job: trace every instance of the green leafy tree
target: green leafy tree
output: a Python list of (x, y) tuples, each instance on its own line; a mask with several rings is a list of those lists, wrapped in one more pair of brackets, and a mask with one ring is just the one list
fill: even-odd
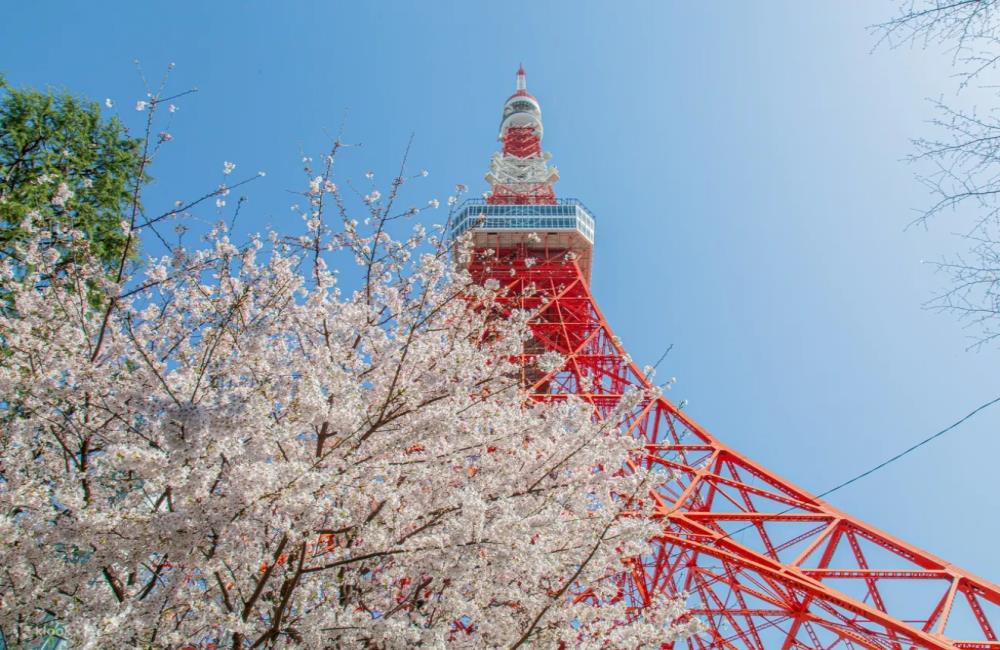
[(87, 241), (89, 254), (98, 258), (110, 272), (116, 269), (130, 240), (122, 224), (126, 208), (137, 198), (136, 183), (141, 161), (141, 140), (130, 137), (118, 118), (103, 118), (99, 104), (67, 94), (14, 88), (0, 75), (0, 255), (17, 258), (18, 243), (24, 243), (29, 223), (53, 233), (47, 245), (59, 247), (58, 231), (67, 226), (81, 231)]

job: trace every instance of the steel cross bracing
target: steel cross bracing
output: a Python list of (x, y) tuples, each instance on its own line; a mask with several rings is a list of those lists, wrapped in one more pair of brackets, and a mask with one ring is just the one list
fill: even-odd
[[(627, 561), (631, 568), (621, 580), (620, 596), (641, 607), (656, 593), (688, 594), (691, 613), (709, 624), (708, 634), (679, 643), (678, 647), (770, 650), (863, 648), (882, 649), (927, 648), (1000, 649), (1000, 588), (835, 509), (730, 448), (677, 409), (668, 399), (648, 398), (621, 423), (622, 432), (645, 439), (644, 465), (674, 475), (667, 487), (649, 495), (664, 526), (651, 555)], [(496, 278), (519, 308), (542, 309), (532, 323), (534, 341), (525, 349), (523, 379), (535, 400), (554, 400), (574, 395), (592, 404), (597, 417), (605, 417), (630, 387), (649, 388), (650, 383), (628, 357), (600, 312), (576, 263), (561, 251), (527, 250), (521, 246), (496, 252), (477, 250), (470, 268), (477, 279)], [(565, 367), (546, 376), (533, 369), (532, 358), (549, 349), (566, 356)]]
[(504, 128), (502, 153), (492, 157), (490, 173), (486, 177), (492, 187), (486, 202), (492, 204), (555, 204), (555, 195), (552, 184), (558, 179), (558, 172), (547, 165), (548, 158), (541, 150), (541, 138), (533, 127), (510, 127)]

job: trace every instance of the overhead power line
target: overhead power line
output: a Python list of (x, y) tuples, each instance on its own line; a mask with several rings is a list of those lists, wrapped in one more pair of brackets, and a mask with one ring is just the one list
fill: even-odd
[(981, 405), (950, 425), (928, 437), (890, 458), (864, 472), (817, 495), (816, 498), (821, 498), (857, 481), (883, 468), (956, 428), (977, 414), (1000, 401), (999, 396)]
[[(982, 411), (1000, 402), (1000, 396), (997, 397), (977, 407), (953, 423), (920, 441), (903, 451), (859, 474), (841, 483), (818, 494), (811, 500), (813, 502), (864, 478), (882, 469), (936, 439), (955, 429)], [(756, 524), (748, 524), (725, 535), (719, 539), (725, 539), (754, 527)], [(794, 510), (798, 510), (801, 506), (791, 506), (781, 511), (777, 515), (786, 514)]]

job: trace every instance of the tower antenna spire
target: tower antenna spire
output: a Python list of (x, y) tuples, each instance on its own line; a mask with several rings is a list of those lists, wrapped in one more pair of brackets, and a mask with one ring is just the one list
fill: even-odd
[(492, 185), (486, 201), (493, 204), (552, 204), (556, 202), (553, 185), (558, 179), (557, 169), (548, 166), (549, 155), (542, 152), (541, 143), (544, 131), (540, 103), (526, 88), (526, 74), (522, 63), (518, 65), (515, 91), (506, 101), (503, 108), (498, 138), (502, 143), (501, 152), (493, 157), (490, 170), (485, 179)]

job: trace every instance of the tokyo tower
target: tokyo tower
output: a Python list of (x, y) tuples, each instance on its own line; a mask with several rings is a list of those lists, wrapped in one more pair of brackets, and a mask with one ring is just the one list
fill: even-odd
[[(705, 430), (664, 397), (646, 399), (621, 423), (622, 432), (645, 440), (644, 465), (673, 474), (671, 482), (650, 495), (663, 527), (648, 556), (628, 559), (619, 597), (641, 609), (656, 593), (687, 594), (690, 613), (708, 624), (708, 633), (677, 643), (675, 647), (766, 650), (867, 648), (878, 649), (941, 648), (1000, 649), (1000, 588), (831, 506), (751, 460)], [(595, 216), (577, 199), (557, 199), (553, 187), (559, 175), (541, 148), (543, 129), (540, 104), (527, 90), (523, 67), (518, 70), (516, 90), (504, 103), (499, 132), (502, 150), (493, 156), (486, 179), (491, 187), (485, 199), (467, 201), (457, 209), (448, 227), (452, 239), (469, 232), (475, 250), (469, 268), (477, 280), (496, 279), (517, 306), (540, 310), (532, 323), (533, 339), (525, 349), (522, 380), (535, 400), (558, 400), (574, 395), (592, 405), (597, 418), (607, 415), (630, 387), (651, 388), (651, 382), (628, 356), (598, 308), (589, 288), (595, 232)], [(562, 368), (546, 374), (534, 369), (533, 357), (551, 349), (567, 359)]]

